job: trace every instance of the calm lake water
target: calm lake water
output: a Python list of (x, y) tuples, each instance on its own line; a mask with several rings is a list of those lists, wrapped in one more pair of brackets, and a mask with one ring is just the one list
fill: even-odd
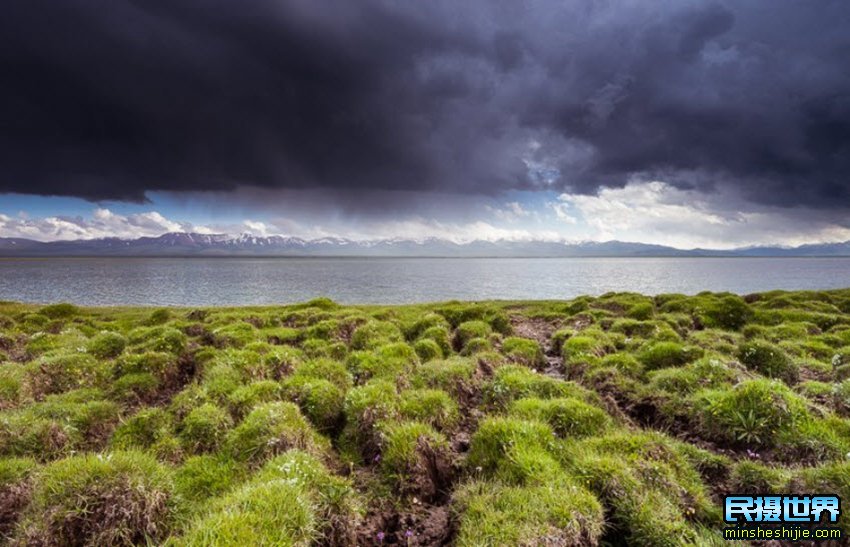
[(706, 290), (745, 293), (777, 289), (820, 289), (850, 287), (850, 258), (561, 258), (541, 259), (323, 258), (53, 258), (45, 259), (0, 259), (0, 299), (40, 303), (64, 301), (87, 305), (141, 305), (174, 306), (240, 305), (293, 303), (324, 295), (342, 303), (403, 303), (447, 300), (518, 299), (565, 299), (584, 294), (596, 295), (609, 291), (632, 291), (650, 294), (675, 292), (691, 294)]

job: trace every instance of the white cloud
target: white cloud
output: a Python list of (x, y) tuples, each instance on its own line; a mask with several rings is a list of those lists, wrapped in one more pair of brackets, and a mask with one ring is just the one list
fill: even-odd
[(485, 209), (492, 213), (495, 218), (507, 222), (513, 223), (524, 217), (528, 217), (531, 213), (527, 210), (517, 201), (504, 203), (503, 208), (493, 207), (489, 205), (485, 205)]
[[(299, 236), (304, 238), (339, 237), (361, 240), (379, 239), (391, 237), (418, 240), (434, 237), (460, 242), (475, 240), (561, 240), (561, 235), (555, 230), (531, 230), (501, 227), (484, 221), (461, 223), (448, 223), (420, 217), (413, 217), (400, 220), (361, 222), (355, 227), (333, 229), (317, 225), (305, 226), (289, 219), (282, 219), (266, 222), (247, 219), (237, 224), (201, 226), (169, 219), (154, 211), (124, 216), (104, 208), (97, 208), (89, 218), (55, 216), (40, 218), (31, 218), (21, 215), (16, 217), (0, 214), (0, 237), (19, 237), (43, 241), (73, 239), (90, 239), (108, 237), (133, 238), (144, 236), (157, 236), (167, 232), (177, 231), (238, 234), (245, 233), (261, 236), (282, 234)], [(505, 212), (517, 218), (530, 215), (517, 201), (506, 204)]]
[(575, 216), (570, 211), (570, 204), (563, 201), (548, 204), (553, 210), (558, 220), (565, 223), (574, 225), (578, 222)]
[(508, 227), (502, 227), (483, 221), (460, 223), (442, 222), (421, 217), (412, 217), (407, 219), (364, 222), (345, 230), (335, 230), (316, 225), (307, 229), (290, 221), (285, 221), (290, 233), (305, 238), (315, 238), (333, 236), (357, 240), (369, 240), (395, 238), (420, 241), (429, 238), (439, 238), (459, 243), (477, 240), (491, 241), (500, 240), (524, 241), (535, 240), (558, 241), (563, 240), (563, 236), (556, 230), (531, 230)]
[(516, 241), (543, 240), (553, 241), (563, 239), (561, 234), (553, 230), (534, 230), (507, 228), (501, 227), (482, 221), (458, 224), (438, 222), (424, 219), (415, 219), (404, 221), (394, 221), (375, 226), (370, 230), (373, 238), (387, 237), (387, 234), (392, 234), (396, 237), (408, 239), (423, 239), (429, 237), (435, 237), (460, 243), (476, 240), (493, 241), (502, 239)]
[[(727, 248), (754, 245), (793, 245), (850, 240), (850, 215), (847, 211), (827, 212), (808, 209), (756, 206), (745, 201), (728, 188), (709, 193), (677, 188), (662, 182), (633, 182), (622, 188), (604, 188), (596, 195), (565, 193), (532, 207), (527, 200), (484, 205), (485, 219), (472, 216), (437, 218), (429, 214), (411, 214), (394, 218), (378, 217), (351, 217), (306, 211), (302, 216), (285, 215), (259, 220), (248, 218), (231, 223), (198, 225), (167, 217), (156, 211), (122, 215), (106, 208), (96, 208), (87, 216), (64, 216), (32, 217), (25, 212), (0, 214), (0, 237), (19, 237), (43, 241), (110, 237), (131, 238), (160, 235), (172, 231), (237, 234), (248, 233), (259, 236), (288, 235), (309, 239), (339, 237), (360, 240), (395, 238), (418, 240), (438, 238), (459, 242), (478, 240), (606, 241), (617, 240), (662, 244), (683, 248)], [(480, 204), (473, 209), (482, 212)]]
[(513, 201), (515, 202), (510, 202), (505, 205), (507, 205), (507, 209), (517, 216), (528, 216), (529, 212), (525, 210), (519, 202)]
[(688, 189), (680, 189), (666, 183), (656, 182), (633, 182), (622, 188), (604, 188), (597, 195), (563, 194), (551, 205), (557, 219), (573, 224), (579, 223), (587, 227), (588, 239), (636, 241), (669, 245), (682, 248), (700, 247), (727, 248), (751, 245), (795, 245), (817, 242), (829, 242), (850, 240), (850, 228), (842, 224), (839, 216), (828, 217), (811, 210), (756, 206), (739, 199), (731, 190), (721, 190), (710, 194)]
[(78, 216), (54, 216), (39, 218), (33, 218), (27, 215), (19, 215), (15, 218), (0, 214), (0, 236), (25, 238), (43, 241), (73, 239), (89, 239), (109, 237), (130, 238), (145, 236), (157, 236), (167, 232), (180, 231), (204, 231), (205, 227), (192, 225), (188, 223), (169, 220), (156, 211), (126, 215), (121, 215), (104, 208), (94, 209), (90, 218)]
[(272, 235), (274, 229), (266, 224), (262, 222), (257, 221), (245, 220), (243, 223), (244, 228), (243, 232), (258, 236), (265, 236)]

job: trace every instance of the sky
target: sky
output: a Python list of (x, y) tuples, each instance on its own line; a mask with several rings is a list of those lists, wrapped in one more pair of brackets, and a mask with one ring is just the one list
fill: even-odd
[(431, 0), (422, 3), (397, 0), (203, 0), (6, 0), (0, 26), (0, 236), (45, 240), (153, 235), (175, 231), (363, 239), (440, 237), (456, 240), (625, 240), (685, 247), (726, 248), (762, 244), (785, 245), (850, 240), (850, 4), (844, 0), (558, 0)]

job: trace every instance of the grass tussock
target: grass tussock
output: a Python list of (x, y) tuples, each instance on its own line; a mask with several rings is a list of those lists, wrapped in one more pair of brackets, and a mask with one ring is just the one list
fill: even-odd
[[(0, 544), (89, 546), (348, 545), (719, 545), (723, 493), (834, 493), (850, 499), (850, 290), (827, 291), (644, 296), (625, 292), (553, 302), (448, 303), (391, 307), (345, 307), (323, 298), (292, 306), (219, 309), (85, 309), (67, 303), (42, 307), (0, 302)], [(850, 532), (846, 516), (838, 525)]]

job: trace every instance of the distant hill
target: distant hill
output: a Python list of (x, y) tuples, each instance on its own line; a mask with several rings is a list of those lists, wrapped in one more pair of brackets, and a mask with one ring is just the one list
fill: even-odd
[(796, 247), (753, 247), (728, 250), (694, 249), (684, 250), (666, 246), (617, 241), (570, 243), (541, 241), (479, 240), (466, 243), (456, 243), (445, 239), (431, 238), (423, 240), (387, 239), (368, 241), (355, 241), (342, 238), (302, 239), (297, 237), (211, 234), (172, 232), (156, 237), (142, 237), (135, 239), (109, 238), (44, 242), (20, 238), (0, 238), (0, 257), (114, 256), (238, 256), (347, 257), (362, 256), (385, 257), (659, 257), (682, 256), (746, 256), (759, 257), (850, 256), (850, 241), (841, 243), (804, 245)]

